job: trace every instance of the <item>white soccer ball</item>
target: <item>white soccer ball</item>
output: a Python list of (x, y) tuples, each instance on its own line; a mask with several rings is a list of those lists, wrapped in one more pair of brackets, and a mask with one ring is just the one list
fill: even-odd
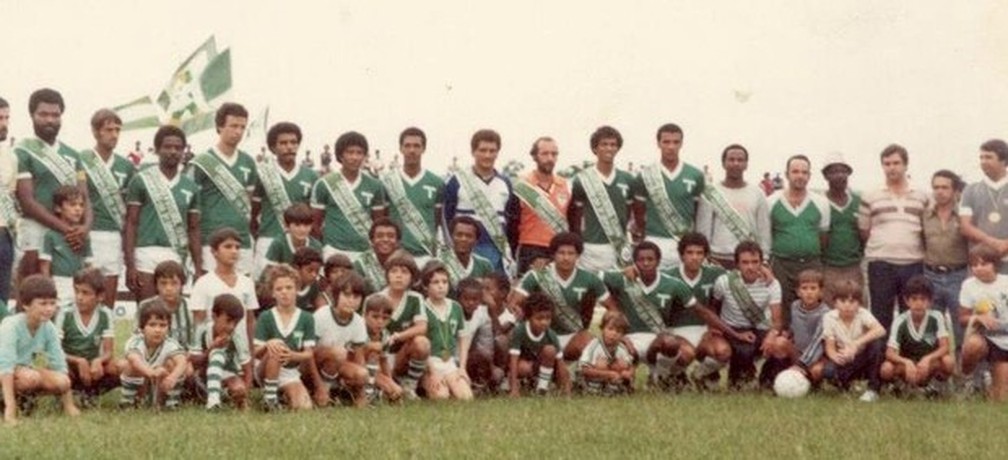
[(785, 398), (799, 398), (805, 396), (809, 391), (811, 386), (810, 382), (799, 370), (793, 369), (786, 369), (778, 374), (774, 382), (773, 388), (776, 395)]

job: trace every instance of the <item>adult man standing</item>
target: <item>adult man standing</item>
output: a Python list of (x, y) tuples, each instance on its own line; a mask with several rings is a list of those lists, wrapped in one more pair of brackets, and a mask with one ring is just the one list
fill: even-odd
[(258, 180), (256, 164), (252, 155), (238, 149), (238, 145), (243, 138), (249, 114), (243, 106), (228, 102), (223, 104), (216, 112), (215, 121), (218, 138), (216, 145), (194, 157), (190, 164), (192, 178), (200, 188), (201, 237), (203, 246), (202, 267), (196, 266), (197, 274), (215, 270), (215, 262), (209, 244), (209, 237), (217, 229), (229, 227), (237, 231), (242, 238), (237, 271), (243, 274), (252, 274), (254, 262), (251, 231), (251, 194), (255, 189)]
[(553, 173), (559, 152), (557, 144), (551, 137), (539, 137), (533, 144), (529, 153), (536, 165), (535, 169), (526, 175), (519, 178), (514, 185), (514, 194), (517, 199), (510, 202), (508, 207), (509, 223), (508, 231), (512, 239), (518, 242), (517, 254), (518, 274), (520, 277), (533, 266), (541, 267), (552, 260), (548, 245), (555, 234), (568, 231), (567, 212), (570, 195), (566, 181)]
[(828, 238), (829, 244), (824, 248), (822, 258), (825, 283), (823, 299), (831, 303), (835, 285), (845, 280), (853, 280), (860, 286), (864, 286), (861, 264), (863, 257), (863, 244), (858, 227), (858, 214), (860, 210), (861, 196), (848, 189), (848, 179), (853, 170), (840, 153), (831, 153), (826, 156), (822, 173), (828, 184), (826, 195), (830, 205), (830, 226)]
[(461, 169), (447, 181), (445, 189), (445, 219), (449, 222), (457, 215), (473, 215), (482, 225), (475, 252), (489, 260), (496, 271), (512, 272), (514, 268), (511, 252), (512, 244), (505, 230), (507, 226), (507, 217), (505, 211), (508, 201), (513, 199), (512, 185), (508, 179), (496, 170), (495, 165), (501, 146), (501, 136), (494, 130), (482, 129), (473, 134), (470, 144), (471, 151), (475, 161), (471, 169)]
[(661, 156), (659, 164), (644, 167), (634, 183), (634, 219), (637, 227), (644, 226), (645, 238), (656, 243), (662, 252), (661, 269), (665, 270), (680, 265), (677, 249), (678, 239), (681, 235), (694, 229), (697, 202), (705, 187), (705, 178), (703, 173), (697, 168), (680, 160), (679, 154), (683, 141), (683, 130), (675, 124), (669, 123), (659, 127), (656, 136)]
[(710, 241), (711, 250), (710, 259), (729, 270), (734, 268), (734, 250), (740, 242), (748, 240), (757, 242), (766, 254), (770, 252), (771, 238), (769, 208), (763, 191), (758, 186), (746, 183), (744, 176), (748, 163), (748, 151), (740, 144), (731, 144), (723, 150), (721, 160), (725, 173), (725, 179), (717, 183), (712, 181), (704, 186), (703, 197), (697, 206), (696, 229)]
[(0, 96), (0, 300), (7, 302), (10, 295), (12, 267), (14, 257), (13, 238), (13, 230), (19, 216), (14, 203), (13, 194), (15, 183), (15, 174), (17, 167), (17, 159), (6, 149), (10, 109), (8, 102)]
[[(23, 139), (16, 146), (14, 152), (18, 160), (17, 179), (17, 197), (23, 213), (18, 241), (23, 253), (20, 273), (22, 277), (38, 273), (38, 253), (41, 248), (46, 230), (51, 229), (63, 233), (71, 247), (76, 250), (84, 244), (90, 230), (92, 219), (87, 190), (86, 175), (80, 163), (78, 152), (57, 140), (61, 125), (61, 117), (65, 107), (62, 96), (55, 90), (44, 88), (33, 92), (29, 99), (29, 111), (31, 115), (35, 136)], [(52, 210), (52, 194), (61, 185), (77, 185), (85, 196), (85, 222), (81, 225), (71, 225), (61, 220)]]
[(875, 317), (888, 331), (892, 323), (894, 302), (898, 302), (900, 311), (907, 309), (903, 291), (906, 282), (912, 277), (923, 273), (924, 246), (922, 218), (929, 199), (924, 192), (913, 189), (907, 180), (908, 151), (898, 144), (892, 144), (884, 148), (880, 156), (886, 183), (884, 188), (864, 193), (859, 213), (859, 229), (865, 244), (865, 258), (868, 262), (868, 280), (871, 309)]
[[(808, 191), (807, 186), (810, 176), (811, 162), (805, 155), (793, 155), (786, 162), (787, 187), (776, 192), (768, 199), (770, 211), (772, 241), (771, 248), (771, 268), (775, 277), (781, 284), (781, 305), (789, 306), (796, 298), (797, 276), (803, 269), (821, 269), (821, 260), (822, 248), (826, 246), (828, 239), (827, 232), (830, 226), (830, 211), (828, 201), (821, 195)], [(787, 320), (790, 308), (783, 308), (782, 312)]]
[(366, 137), (354, 130), (340, 135), (335, 144), (336, 159), (341, 165), (341, 169), (322, 176), (313, 186), (311, 204), (315, 211), (314, 235), (323, 243), (323, 260), (337, 253), (342, 253), (354, 261), (371, 248), (369, 234), (373, 221), (386, 216), (386, 192), (380, 181), (369, 175), (363, 173), (362, 168), (368, 155), (369, 146)]
[(284, 236), (284, 212), (292, 205), (298, 203), (309, 204), (312, 187), (319, 177), (315, 171), (297, 164), (296, 157), (302, 138), (301, 130), (295, 123), (281, 122), (271, 126), (267, 133), (267, 144), (273, 155), (272, 159), (267, 155), (264, 162), (257, 164), (259, 180), (252, 198), (251, 207), (251, 231), (256, 238), (254, 279), (258, 279), (259, 275), (266, 266), (266, 254), (273, 241)]
[(122, 237), (126, 212), (124, 197), (127, 185), (135, 173), (135, 167), (131, 162), (114, 152), (119, 136), (122, 124), (120, 117), (114, 112), (108, 109), (100, 109), (93, 114), (91, 121), (91, 129), (96, 142), (94, 150), (84, 150), (80, 152), (80, 161), (88, 177), (89, 200), (93, 205), (93, 227), (90, 234), (93, 256), (93, 265), (101, 271), (105, 278), (104, 301), (105, 305), (114, 306), (118, 289), (118, 278), (124, 267)]
[[(595, 165), (580, 172), (573, 180), (571, 202), (568, 208), (568, 220), (570, 231), (581, 235), (584, 242), (584, 251), (578, 262), (580, 268), (596, 273), (630, 263), (630, 242), (627, 237), (627, 229), (633, 179), (632, 175), (615, 167), (615, 158), (624, 142), (619, 131), (609, 126), (601, 126), (590, 137), (590, 146), (597, 160)], [(638, 229), (634, 238), (639, 240), (643, 235), (642, 229)]]
[(444, 190), (445, 184), (442, 178), (422, 166), (422, 158), (425, 152), (427, 139), (425, 134), (420, 128), (410, 127), (400, 132), (399, 145), (403, 160), (402, 168), (391, 168), (382, 174), (380, 178), (388, 197), (391, 220), (399, 223), (402, 231), (402, 245), (415, 259), (419, 267), (423, 267), (432, 258), (437, 256), (440, 244), (438, 237), (438, 229), (443, 219)]
[(924, 260), (924, 274), (935, 290), (931, 308), (946, 310), (951, 318), (957, 356), (963, 342), (963, 328), (958, 316), (960, 291), (963, 281), (969, 276), (967, 239), (961, 233), (961, 220), (957, 210), (957, 202), (964, 185), (959, 176), (948, 170), (938, 170), (932, 177), (932, 205), (924, 212), (923, 223), (925, 253)]
[(962, 233), (970, 241), (971, 245), (986, 244), (996, 249), (1002, 257), (1002, 262), (999, 268), (999, 273), (1008, 274), (1008, 224), (1008, 168), (1008, 143), (1000, 139), (991, 139), (980, 146), (980, 166), (984, 175), (983, 179), (966, 187), (963, 193), (959, 212)]

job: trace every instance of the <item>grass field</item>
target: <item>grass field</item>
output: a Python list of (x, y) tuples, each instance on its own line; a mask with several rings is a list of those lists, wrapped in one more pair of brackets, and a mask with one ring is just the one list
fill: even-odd
[[(856, 392), (841, 394), (829, 391), (799, 400), (783, 400), (766, 393), (665, 394), (645, 390), (627, 397), (545, 397), (481, 399), (469, 404), (417, 402), (395, 407), (385, 405), (361, 410), (339, 407), (300, 413), (223, 412), (207, 413), (200, 407), (188, 406), (176, 412), (156, 412), (150, 409), (115, 410), (115, 393), (105, 397), (101, 409), (86, 411), (78, 420), (61, 416), (52, 398), (40, 399), (37, 412), (13, 428), (0, 428), (0, 458), (324, 458), (473, 458), (736, 458), (755, 455), (785, 458), (1001, 458), (1008, 447), (1008, 419), (1004, 408), (976, 399), (963, 401), (883, 398), (875, 404), (859, 403)], [(117, 342), (121, 346), (129, 332), (129, 324), (117, 323)]]

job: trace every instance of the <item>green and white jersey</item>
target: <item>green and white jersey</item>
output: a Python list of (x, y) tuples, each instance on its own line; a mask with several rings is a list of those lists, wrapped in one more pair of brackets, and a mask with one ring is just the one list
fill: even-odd
[(509, 355), (518, 355), (520, 359), (532, 361), (538, 360), (539, 355), (543, 347), (551, 345), (556, 349), (558, 354), (557, 359), (562, 358), (562, 348), (557, 334), (550, 328), (538, 335), (533, 334), (527, 321), (522, 320), (515, 325), (512, 331), (510, 339), (509, 350)]
[(319, 287), (317, 279), (316, 281), (306, 286), (299, 291), (297, 295), (297, 307), (310, 313), (315, 311), (315, 299), (321, 294), (321, 290)]
[[(293, 170), (288, 172), (273, 162), (260, 164), (259, 168), (275, 168), (278, 172), (283, 184), (283, 188), (287, 195), (291, 204), (303, 203), (308, 205), (310, 201), (312, 188), (319, 176), (314, 170), (297, 164)], [(256, 186), (252, 200), (261, 203), (261, 210), (259, 216), (259, 236), (264, 237), (278, 239), (284, 236), (284, 228), (281, 224), (283, 217), (282, 213), (278, 216), (275, 210), (276, 206), (272, 203), (261, 178)]]
[[(416, 292), (412, 291), (406, 291), (398, 304), (394, 306), (394, 309), (386, 328), (391, 333), (397, 333), (412, 327), (415, 323), (427, 321), (426, 313), (423, 308), (424, 302), (423, 296)], [(382, 295), (388, 296), (387, 288), (375, 294)]]
[(823, 196), (809, 191), (804, 199), (796, 208), (790, 205), (786, 197), (786, 189), (778, 191), (769, 198), (772, 239), (771, 254), (775, 257), (787, 259), (816, 258), (820, 256), (822, 250), (819, 237), (820, 233), (828, 232), (830, 227), (830, 207), (827, 199)]
[[(271, 243), (266, 253), (265, 257), (268, 264), (288, 264), (292, 263), (294, 254), (297, 250), (289, 233), (284, 233), (281, 237), (274, 239)], [(314, 249), (321, 254), (322, 250), (322, 244), (317, 240), (309, 236), (307, 240), (307, 247)]]
[[(242, 236), (242, 248), (251, 248), (250, 223), (250, 215), (242, 212), (236, 207), (231, 198), (219, 189), (217, 185), (205, 171), (191, 162), (189, 166), (192, 178), (199, 188), (200, 194), (199, 202), (201, 215), (201, 239), (204, 244), (208, 244), (209, 237), (215, 230), (226, 227), (234, 228)], [(226, 158), (213, 148), (196, 156), (208, 156), (223, 164), (225, 172), (230, 173), (247, 194), (253, 192), (258, 181), (256, 165), (254, 159), (248, 154), (238, 149), (231, 158)]]
[(601, 224), (598, 215), (591, 202), (582, 183), (585, 179), (582, 175), (595, 174), (603, 184), (617, 216), (620, 229), (625, 231), (629, 218), (629, 205), (633, 198), (632, 191), (634, 176), (625, 171), (614, 168), (613, 173), (608, 177), (603, 177), (594, 166), (579, 173), (574, 179), (572, 185), (572, 205), (583, 207), (583, 223), (581, 227), (581, 235), (586, 244), (610, 244)]
[(54, 321), (61, 341), (61, 346), (66, 354), (91, 360), (98, 358), (101, 353), (102, 341), (106, 338), (110, 339), (114, 338), (113, 320), (113, 313), (108, 307), (100, 306), (95, 309), (88, 323), (85, 323), (75, 305), (72, 304), (59, 312)]
[[(251, 361), (251, 357), (248, 346), (243, 334), (232, 333), (229, 341), (227, 345), (224, 349), (226, 358), (225, 359), (224, 369), (235, 374), (242, 374), (244, 365)], [(197, 340), (190, 349), (191, 352), (198, 353), (206, 353), (210, 351), (210, 347), (214, 340), (213, 333), (213, 323), (211, 319), (197, 326), (196, 335)]]
[[(705, 186), (705, 178), (701, 170), (680, 160), (674, 171), (670, 171), (659, 163), (650, 167), (660, 169), (664, 184), (664, 190), (674, 208), (687, 222), (686, 231), (692, 231), (696, 216), (696, 204)], [(664, 238), (677, 238), (681, 235), (674, 235), (666, 226), (658, 208), (654, 202), (642, 176), (638, 175), (634, 180), (633, 191), (635, 200), (646, 203), (646, 235)]]
[[(664, 274), (659, 274), (650, 285), (645, 285), (639, 277), (635, 280), (628, 280), (621, 270), (601, 273), (602, 280), (612, 293), (616, 295), (621, 309), (628, 319), (630, 333), (646, 332), (659, 333), (667, 328), (681, 326), (672, 322), (672, 312), (691, 309), (697, 304), (692, 289), (680, 280)], [(647, 302), (637, 302), (631, 292), (633, 285)]]
[(153, 367), (163, 366), (170, 358), (178, 355), (185, 354), (185, 349), (173, 337), (166, 337), (162, 343), (156, 346), (152, 347), (147, 344), (142, 333), (135, 333), (126, 343), (124, 350), (124, 355), (138, 354), (145, 360), (148, 366)]
[(4, 319), (11, 314), (6, 299), (0, 299), (0, 323)]
[[(313, 314), (296, 308), (287, 325), (283, 325), (280, 320), (278, 308), (275, 307), (261, 314), (256, 323), (253, 345), (257, 347), (265, 345), (271, 339), (281, 339), (291, 351), (298, 352), (316, 345), (316, 335)], [(284, 367), (293, 369), (298, 367), (300, 363), (288, 362)]]
[[(138, 221), (136, 247), (146, 247), (151, 246), (172, 248), (171, 243), (153, 204), (150, 191), (142, 178), (137, 174), (130, 181), (127, 187), (126, 196), (127, 206), (132, 205), (139, 206), (140, 211)], [(159, 172), (154, 177), (165, 182), (167, 187), (171, 192), (182, 218), (186, 220), (189, 213), (200, 213), (200, 191), (193, 179), (185, 175), (178, 173), (170, 180)], [(147, 168), (157, 168), (156, 164)]]
[(633, 362), (633, 358), (626, 346), (622, 341), (617, 342), (613, 347), (607, 347), (601, 339), (597, 338), (593, 338), (585, 348), (580, 357), (578, 363), (579, 369), (593, 368), (597, 366), (601, 363), (607, 367), (612, 365), (618, 360), (628, 364)]
[(860, 195), (850, 192), (847, 204), (841, 207), (829, 201), (830, 209), (829, 244), (823, 252), (822, 261), (825, 265), (833, 267), (846, 267), (861, 263), (864, 253), (864, 247), (860, 237), (858, 226), (858, 216), (861, 203)]
[[(109, 171), (117, 186), (114, 192), (119, 194), (125, 199), (126, 188), (137, 171), (130, 161), (115, 153), (110, 154), (108, 161), (103, 161), (99, 155), (92, 150), (85, 150), (80, 153), (83, 162), (85, 157), (94, 157), (99, 165)], [(93, 221), (92, 230), (101, 231), (112, 231), (117, 232), (121, 230), (111, 212), (104, 203), (104, 197), (111, 190), (99, 190), (99, 181), (89, 176), (88, 183), (89, 199), (93, 215)], [(119, 221), (125, 221), (125, 215), (119, 217)]]
[[(717, 278), (726, 272), (720, 267), (712, 265), (702, 265), (700, 272), (696, 278), (691, 279), (686, 275), (682, 266), (662, 272), (682, 281), (692, 289), (694, 299), (701, 305), (707, 306), (711, 304), (712, 290)], [(707, 325), (692, 307), (687, 309), (673, 309), (670, 322), (676, 327)]]
[(29, 138), (21, 141), (14, 149), (14, 154), (17, 159), (17, 179), (32, 179), (34, 199), (41, 205), (49, 210), (53, 210), (53, 202), (52, 198), (55, 191), (61, 184), (56, 173), (48, 168), (42, 158), (32, 151), (37, 148), (48, 149), (48, 153), (55, 153), (65, 161), (69, 168), (75, 171), (78, 181), (86, 177), (79, 159), (79, 153), (62, 142), (57, 141), (55, 145), (51, 146), (36, 138)]
[(947, 338), (948, 334), (942, 314), (937, 311), (929, 309), (919, 325), (914, 324), (909, 311), (905, 311), (896, 317), (893, 321), (887, 346), (897, 351), (901, 356), (916, 362), (925, 356), (935, 351), (939, 346), (939, 341), (943, 338)]
[[(425, 169), (414, 178), (409, 177), (400, 169), (398, 174), (401, 179), (406, 196), (422, 217), (429, 233), (434, 235), (435, 227), (435, 217), (434, 208), (443, 207), (445, 182), (441, 177)], [(413, 233), (402, 226), (402, 235), (401, 246), (411, 254), (415, 256), (430, 256)], [(389, 197), (389, 216), (395, 222), (402, 222), (402, 212)]]
[[(189, 308), (185, 298), (180, 298), (178, 307), (173, 309), (165, 302), (166, 307), (168, 308), (171, 315), (169, 323), (169, 336), (173, 337), (179, 344), (186, 348), (191, 348), (195, 343), (198, 337), (196, 332), (197, 325)], [(139, 321), (142, 310), (159, 298), (157, 296), (141, 301), (137, 308), (137, 312), (134, 324), (136, 333), (140, 331)]]
[(445, 299), (447, 306), (443, 313), (436, 312), (428, 301), (424, 300), (424, 308), (428, 323), (427, 336), (431, 346), (430, 356), (446, 360), (450, 357), (457, 357), (458, 347), (458, 338), (464, 327), (464, 316), (461, 306), (453, 300)]
[(66, 240), (64, 234), (49, 229), (44, 235), (43, 246), (38, 256), (40, 260), (50, 261), (51, 265), (50, 271), (52, 276), (72, 277), (78, 271), (85, 267), (87, 263), (92, 257), (90, 239), (85, 240), (83, 247), (78, 251), (74, 251)]
[[(544, 292), (552, 298), (557, 305), (552, 327), (558, 334), (562, 335), (575, 333), (583, 329), (581, 321), (583, 312), (606, 300), (610, 294), (599, 277), (587, 271), (578, 268), (565, 280), (558, 275), (552, 263), (543, 269), (530, 271), (524, 276), (516, 289), (520, 294), (527, 296), (533, 292)], [(550, 283), (558, 287), (561, 298), (557, 298), (544, 283)], [(552, 282), (547, 278), (542, 277), (551, 277)], [(590, 304), (584, 304), (590, 300)]]
[[(323, 223), (323, 244), (345, 251), (362, 252), (370, 249), (370, 242), (367, 234), (360, 234), (353, 226), (346, 216), (345, 210), (341, 209), (326, 182), (328, 175), (319, 179), (313, 186), (311, 204), (313, 208), (326, 211)], [(360, 173), (354, 183), (348, 183), (349, 188), (362, 207), (366, 215), (367, 226), (371, 227), (371, 212), (384, 209), (386, 205), (386, 195), (381, 182), (365, 173)], [(333, 175), (343, 174), (339, 171), (335, 171), (328, 174)]]

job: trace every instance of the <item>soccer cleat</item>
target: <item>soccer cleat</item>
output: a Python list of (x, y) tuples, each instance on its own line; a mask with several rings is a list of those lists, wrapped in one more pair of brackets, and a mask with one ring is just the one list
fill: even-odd
[(865, 402), (869, 403), (877, 401), (879, 396), (875, 391), (869, 389), (864, 392), (859, 399), (861, 402)]

